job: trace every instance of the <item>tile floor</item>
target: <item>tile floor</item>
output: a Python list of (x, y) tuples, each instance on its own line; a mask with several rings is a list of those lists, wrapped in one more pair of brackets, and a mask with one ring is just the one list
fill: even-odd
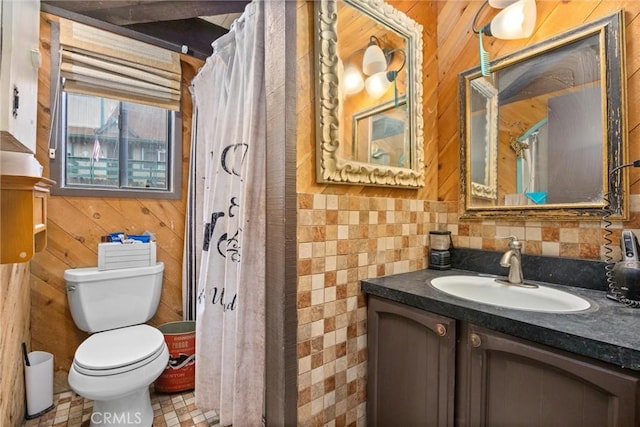
[[(172, 427), (176, 426), (185, 427), (200, 427), (219, 426), (217, 414), (213, 411), (205, 413), (195, 407), (193, 391), (176, 394), (157, 394), (152, 391), (151, 396), (152, 406), (154, 410), (154, 418), (153, 427)], [(54, 395), (54, 408), (39, 418), (27, 420), (23, 423), (23, 427), (89, 427), (93, 402), (85, 399), (70, 391)]]

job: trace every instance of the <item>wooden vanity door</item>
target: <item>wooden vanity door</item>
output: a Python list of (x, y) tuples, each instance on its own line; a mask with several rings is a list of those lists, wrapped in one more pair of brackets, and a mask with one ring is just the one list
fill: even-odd
[(453, 426), (454, 381), (456, 332), (454, 320), (381, 298), (368, 296), (368, 370), (367, 425), (371, 427), (380, 426), (417, 426), (440, 427)]
[(456, 425), (462, 427), (491, 426), (588, 427), (637, 427), (640, 423), (638, 415), (638, 394), (640, 382), (639, 378), (614, 367), (579, 356), (504, 335), (471, 325), (461, 324), (458, 361)]

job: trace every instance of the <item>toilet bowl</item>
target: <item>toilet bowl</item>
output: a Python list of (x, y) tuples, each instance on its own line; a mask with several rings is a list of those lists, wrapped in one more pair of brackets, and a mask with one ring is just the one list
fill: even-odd
[(153, 419), (153, 411), (150, 403), (149, 386), (163, 371), (168, 364), (169, 354), (162, 333), (153, 327), (146, 325), (137, 325), (98, 333), (91, 336), (77, 349), (68, 379), (72, 389), (81, 396), (94, 401), (93, 413), (91, 419), (91, 425), (132, 425), (151, 426)]
[(162, 333), (158, 329), (143, 323), (153, 316), (159, 302), (163, 268), (162, 262), (154, 266), (119, 270), (101, 271), (94, 269), (77, 269), (64, 271), (70, 308), (74, 321), (79, 328), (92, 333), (77, 349), (68, 376), (69, 385), (78, 395), (94, 401), (90, 422), (92, 427), (107, 426), (151, 426), (153, 422), (153, 412), (150, 401), (149, 387), (165, 369), (169, 360), (169, 353)]

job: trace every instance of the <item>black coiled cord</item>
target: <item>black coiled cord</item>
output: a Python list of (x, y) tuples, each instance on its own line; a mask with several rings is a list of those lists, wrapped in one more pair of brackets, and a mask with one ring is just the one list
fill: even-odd
[(608, 291), (606, 296), (610, 299), (617, 301), (631, 308), (640, 308), (640, 301), (628, 299), (623, 293), (620, 287), (616, 282), (613, 271), (616, 263), (613, 259), (611, 246), (613, 242), (611, 237), (613, 233), (611, 229), (612, 222), (610, 218), (614, 213), (614, 209), (611, 207), (609, 197), (611, 190), (611, 181), (615, 173), (624, 168), (629, 167), (640, 167), (640, 160), (635, 160), (634, 162), (621, 165), (613, 169), (609, 175), (609, 184), (610, 190), (604, 197), (605, 205), (603, 209), (604, 235), (605, 246), (604, 250), (605, 264), (605, 273)]

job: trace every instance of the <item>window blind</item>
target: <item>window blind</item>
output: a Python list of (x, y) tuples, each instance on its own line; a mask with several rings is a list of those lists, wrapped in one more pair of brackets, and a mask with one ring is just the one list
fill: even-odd
[(177, 111), (180, 109), (180, 84), (181, 80), (180, 57), (178, 53), (99, 29), (65, 19), (60, 19), (60, 41), (61, 53), (60, 72), (64, 80), (63, 87), (64, 91), (80, 93), (152, 105)]

